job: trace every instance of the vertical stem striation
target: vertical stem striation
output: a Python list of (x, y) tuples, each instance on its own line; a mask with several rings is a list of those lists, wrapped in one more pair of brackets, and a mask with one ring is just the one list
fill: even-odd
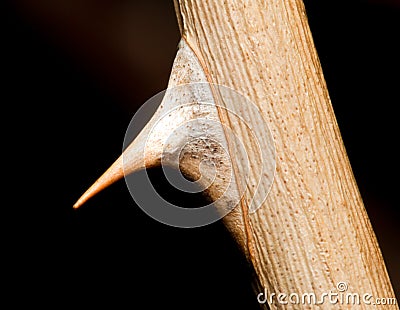
[[(272, 188), (268, 195), (266, 183), (261, 178), (259, 193), (240, 177), (241, 159), (230, 149), (239, 190), (247, 188), (241, 203), (246, 231), (239, 239), (247, 239), (247, 246), (243, 250), (248, 254), (261, 285), (270, 292), (296, 293), (301, 294), (314, 292), (317, 297), (335, 290), (338, 282), (346, 282), (349, 286), (347, 292), (361, 295), (369, 293), (376, 297), (395, 297), (378, 244), (360, 196), (342, 140), (308, 24), (304, 6), (301, 0), (270, 1), (254, 0), (228, 1), (176, 0), (177, 13), (182, 35), (197, 56), (209, 82), (229, 87), (244, 95), (258, 107), (272, 134), (276, 150), (276, 173)], [(249, 144), (248, 129), (234, 119), (223, 109), (218, 109), (221, 122), (237, 132)], [(249, 157), (254, 167), (261, 162), (272, 162), (273, 158), (260, 158), (256, 151), (252, 152), (250, 147)], [(263, 206), (254, 213), (248, 212), (251, 203), (259, 203)], [(215, 101), (229, 109), (229, 104), (216, 96)], [(253, 112), (244, 105), (239, 111), (245, 115)], [(279, 308), (284, 306), (274, 302), (270, 307)], [(262, 147), (271, 147), (261, 138)], [(313, 308), (328, 308), (327, 303)], [(283, 308), (299, 307), (290, 303)], [(352, 308), (347, 304), (343, 304), (341, 308)], [(367, 308), (362, 302), (360, 308)], [(253, 127), (260, 126), (254, 122)]]

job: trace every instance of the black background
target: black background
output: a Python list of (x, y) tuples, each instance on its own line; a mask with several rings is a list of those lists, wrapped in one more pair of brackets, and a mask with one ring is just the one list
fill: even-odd
[[(166, 226), (151, 219), (135, 206), (122, 180), (91, 200), (79, 210), (72, 210), (72, 206), (86, 188), (120, 155), (125, 131), (134, 112), (149, 98), (166, 87), (169, 73), (179, 40), (179, 33), (171, 1), (45, 1), (8, 1), (1, 14), (3, 23), (1, 72), (3, 76), (2, 89), (4, 158), (4, 210), (12, 211), (12, 216), (4, 215), (4, 256), (10, 258), (3, 270), (11, 276), (7, 284), (15, 304), (26, 301), (34, 305), (111, 305), (115, 308), (140, 308), (144, 301), (147, 308), (172, 306), (176, 308), (258, 308), (249, 283), (250, 275), (243, 260), (220, 223), (197, 229), (179, 229)], [(369, 215), (379, 241), (395, 290), (400, 290), (399, 251), (397, 244), (400, 230), (397, 197), (398, 176), (397, 171), (397, 105), (399, 101), (399, 55), (400, 5), (395, 1), (376, 2), (360, 1), (309, 1), (305, 1), (311, 29), (322, 65), (334, 108), (353, 169)], [(198, 203), (199, 197), (178, 196), (163, 182), (159, 171), (152, 171), (157, 187), (166, 194), (172, 195), (184, 205)]]

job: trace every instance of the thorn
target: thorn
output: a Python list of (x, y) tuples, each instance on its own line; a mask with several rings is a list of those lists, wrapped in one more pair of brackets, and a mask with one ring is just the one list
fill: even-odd
[(124, 177), (124, 173), (122, 163), (122, 156), (120, 156), (114, 164), (94, 183), (79, 199), (73, 206), (74, 209), (76, 209), (83, 205), (85, 202), (107, 187)]
[[(125, 176), (135, 172), (147, 166), (144, 162), (142, 148), (142, 141), (147, 136), (144, 134), (138, 136), (136, 140), (132, 142), (129, 146), (123, 153), (111, 166), (87, 191), (83, 194), (73, 206), (74, 210), (81, 206), (88, 200), (104, 189), (121, 179)], [(152, 162), (150, 157), (150, 161), (146, 161), (150, 167)]]
[[(179, 128), (182, 124), (180, 120), (185, 118), (179, 115), (180, 111), (175, 109), (176, 104), (179, 104), (180, 100), (183, 96), (179, 91), (185, 90), (185, 88), (178, 88), (178, 92), (172, 92), (176, 98), (170, 98), (164, 102), (165, 96), (160, 106), (164, 107), (163, 112), (156, 112), (147, 124), (135, 139), (111, 167), (85, 192), (73, 206), (76, 209), (83, 205), (86, 201), (107, 187), (129, 174), (144, 168), (159, 166), (163, 150), (161, 141), (167, 141), (168, 138), (175, 129)], [(208, 79), (204, 76), (201, 66), (193, 52), (183, 39), (180, 44), (178, 53), (182, 56), (176, 57), (172, 70), (168, 88), (172, 88), (178, 85), (194, 83), (205, 83)], [(168, 111), (177, 113), (176, 122), (158, 122), (166, 115), (164, 111)], [(180, 62), (192, 64), (182, 72), (182, 68)], [(180, 141), (179, 136), (173, 141), (178, 145), (172, 145), (178, 150)], [(156, 132), (153, 132), (155, 124), (158, 124)], [(186, 91), (193, 91), (190, 87)], [(145, 148), (147, 151), (145, 156), (144, 152)], [(193, 114), (193, 117), (197, 115)]]

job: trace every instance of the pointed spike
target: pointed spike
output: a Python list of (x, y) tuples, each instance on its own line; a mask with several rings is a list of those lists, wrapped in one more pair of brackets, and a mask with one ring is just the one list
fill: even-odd
[[(133, 173), (143, 168), (147, 168), (159, 166), (163, 151), (162, 141), (166, 140), (173, 131), (181, 125), (181, 123), (170, 122), (158, 123), (160, 119), (166, 115), (165, 111), (169, 110), (178, 113), (182, 113), (174, 109), (179, 99), (183, 97), (179, 91), (171, 93), (177, 98), (171, 98), (167, 96), (170, 100), (163, 99), (161, 104), (162, 110), (158, 109), (145, 127), (135, 139), (111, 167), (84, 193), (74, 205), (73, 208), (76, 209), (83, 205), (86, 201), (110, 185), (121, 179), (126, 175)], [(194, 83), (206, 82), (207, 80), (197, 59), (193, 52), (183, 39), (179, 46), (179, 50), (174, 63), (172, 70), (168, 87), (172, 88), (179, 85)], [(188, 66), (182, 68), (181, 63), (188, 64)], [(155, 133), (153, 126), (159, 124)], [(172, 145), (170, 147), (179, 149), (178, 145)], [(183, 118), (180, 116), (176, 116), (177, 121)], [(144, 159), (144, 151), (146, 147), (147, 152)], [(179, 144), (179, 138), (174, 141)], [(148, 138), (153, 136), (153, 139)]]
[[(135, 139), (123, 153), (111, 166), (78, 200), (73, 206), (75, 210), (84, 204), (88, 200), (104, 189), (121, 179), (126, 175), (133, 173), (145, 167), (145, 164), (143, 156), (143, 142), (147, 137), (147, 132), (144, 131)], [(157, 157), (146, 159), (146, 166), (152, 166), (153, 163), (157, 161)]]
[(76, 209), (83, 205), (86, 201), (107, 187), (112, 184), (124, 177), (124, 174), (122, 162), (122, 156), (120, 156), (114, 164), (94, 183), (79, 199), (73, 206), (74, 209)]

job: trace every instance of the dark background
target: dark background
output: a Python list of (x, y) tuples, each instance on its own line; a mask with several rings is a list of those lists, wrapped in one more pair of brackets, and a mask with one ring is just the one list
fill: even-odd
[[(115, 308), (133, 308), (145, 303), (147, 308), (172, 306), (176, 308), (258, 308), (249, 283), (250, 275), (240, 255), (220, 223), (197, 229), (181, 229), (165, 226), (146, 216), (134, 203), (122, 181), (107, 189), (78, 210), (72, 210), (72, 206), (86, 188), (120, 155), (125, 131), (134, 112), (149, 98), (165, 88), (179, 39), (179, 33), (172, 2), (163, 0), (123, 1), (43, 0), (29, 1), (6, 1), (1, 13), (3, 25), (1, 70), (2, 76), (3, 133), (5, 166), (4, 209), (12, 212), (13, 218), (4, 215), (4, 245), (10, 245), (10, 251), (3, 246), (3, 255), (10, 258), (3, 270), (11, 276), (7, 284), (15, 304), (26, 301), (39, 306), (81, 305), (90, 306), (110, 304)], [(395, 290), (400, 290), (399, 215), (397, 199), (397, 105), (399, 101), (399, 54), (400, 6), (398, 1), (307, 1), (306, 5), (309, 21), (348, 154), (369, 215), (379, 241)], [(157, 187), (167, 195), (172, 195), (183, 205), (192, 205), (200, 200), (176, 195), (162, 180), (159, 171), (152, 171)]]

